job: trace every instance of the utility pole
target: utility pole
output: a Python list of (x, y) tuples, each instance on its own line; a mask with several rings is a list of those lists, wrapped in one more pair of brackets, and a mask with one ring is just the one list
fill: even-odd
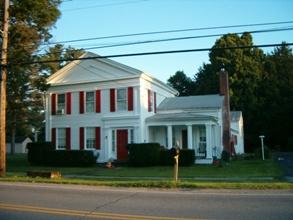
[(1, 82), (1, 92), (0, 96), (1, 101), (0, 106), (0, 176), (4, 177), (6, 174), (6, 91), (7, 69), (7, 58), (8, 36), (8, 27), (9, 11), (8, 13), (9, 7), (9, 0), (2, 0), (3, 4), (3, 19), (2, 24), (3, 24), (1, 32), (2, 41), (1, 62), (1, 74), (0, 78)]

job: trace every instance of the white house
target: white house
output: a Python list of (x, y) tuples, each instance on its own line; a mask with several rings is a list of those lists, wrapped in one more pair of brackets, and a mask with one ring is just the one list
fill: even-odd
[(157, 142), (165, 147), (170, 148), (179, 142), (180, 147), (194, 149), (197, 157), (197, 162), (212, 163), (212, 156), (219, 155), (223, 148), (221, 138), (222, 127), (221, 125), (223, 97), (218, 95), (183, 97), (176, 97), (177, 91), (147, 73), (108, 59), (87, 59), (98, 55), (87, 52), (81, 57), (85, 59), (72, 62), (47, 79), (50, 86), (46, 96), (46, 140), (54, 143), (57, 149), (77, 149), (94, 150), (99, 152), (98, 162), (105, 162), (111, 159), (126, 160), (128, 155), (125, 145), (129, 143)]

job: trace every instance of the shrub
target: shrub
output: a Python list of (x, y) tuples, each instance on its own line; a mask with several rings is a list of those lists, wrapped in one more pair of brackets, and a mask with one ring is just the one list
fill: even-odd
[(95, 156), (93, 151), (81, 150), (57, 150), (49, 152), (48, 157), (49, 158), (48, 165), (53, 166), (64, 166), (77, 167), (92, 166), (97, 163), (96, 162), (97, 156)]
[(286, 151), (288, 151), (292, 152), (293, 150), (293, 136), (292, 136), (288, 138), (288, 141), (286, 147)]
[(182, 166), (190, 166), (194, 165), (195, 161), (195, 151), (192, 149), (182, 149), (180, 150), (179, 159), (179, 165)]
[[(256, 159), (262, 159), (262, 148), (260, 147), (258, 148), (256, 148), (254, 152)], [(271, 154), (270, 149), (266, 146), (264, 146), (264, 155), (265, 159), (267, 159), (271, 158)]]
[(228, 151), (224, 150), (223, 149), (221, 156), (222, 161), (228, 162), (230, 159), (230, 153)]
[[(180, 149), (179, 156), (179, 165), (182, 166), (190, 166), (194, 164), (195, 160), (195, 154), (194, 150), (190, 149)], [(174, 164), (175, 148), (173, 148), (169, 150), (167, 149), (161, 149), (160, 154), (160, 165), (167, 166), (173, 166)]]
[(49, 152), (51, 152), (55, 150), (55, 148), (51, 142), (37, 142), (35, 143), (28, 143), (27, 145), (28, 153), (27, 155), (29, 163), (33, 165), (46, 165), (48, 160), (47, 156)]
[(128, 143), (127, 148), (129, 152), (128, 158), (128, 162), (130, 166), (150, 166), (157, 165), (159, 164), (160, 154), (160, 145), (157, 143), (141, 143), (139, 144), (129, 144)]

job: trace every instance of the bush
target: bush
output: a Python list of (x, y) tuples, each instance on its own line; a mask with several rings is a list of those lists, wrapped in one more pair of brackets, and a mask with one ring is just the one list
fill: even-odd
[[(258, 148), (256, 148), (254, 152), (256, 159), (262, 159), (262, 148), (260, 147)], [(267, 159), (271, 158), (271, 154), (270, 149), (266, 146), (264, 146), (264, 155), (265, 159)]]
[(49, 152), (48, 157), (50, 160), (48, 161), (48, 165), (53, 166), (62, 166), (79, 167), (92, 166), (97, 163), (96, 162), (97, 156), (95, 156), (93, 151), (81, 150), (57, 150)]
[(293, 136), (292, 136), (288, 138), (288, 141), (286, 147), (286, 151), (288, 151), (292, 152), (293, 150)]
[(127, 148), (129, 152), (128, 158), (128, 162), (130, 166), (152, 166), (157, 165), (159, 164), (160, 154), (160, 145), (157, 143), (141, 143), (139, 144), (129, 144), (128, 143)]
[(49, 152), (51, 152), (55, 150), (55, 148), (51, 142), (38, 142), (34, 143), (28, 143), (27, 145), (28, 153), (27, 155), (29, 163), (33, 165), (46, 165), (48, 161), (48, 160), (47, 156)]
[[(179, 165), (182, 166), (189, 166), (194, 165), (195, 159), (195, 154), (194, 150), (190, 149), (180, 149), (179, 156)], [(174, 153), (175, 149), (173, 148), (169, 150), (167, 149), (161, 149), (160, 154), (160, 165), (167, 166), (173, 166), (174, 164)]]
[(192, 149), (182, 149), (180, 150), (179, 159), (179, 165), (182, 166), (190, 166), (194, 165), (195, 161), (195, 151)]
[(223, 149), (221, 156), (221, 160), (226, 162), (230, 161), (230, 153), (228, 151), (224, 150)]
[(79, 150), (55, 150), (55, 148), (51, 142), (44, 142), (40, 143), (29, 143), (27, 147), (28, 149), (28, 160), (31, 165), (46, 166), (93, 166), (96, 162), (97, 156), (95, 156), (93, 151)]

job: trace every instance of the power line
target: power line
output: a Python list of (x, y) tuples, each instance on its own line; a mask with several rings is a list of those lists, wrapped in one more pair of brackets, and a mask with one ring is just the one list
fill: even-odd
[[(100, 46), (83, 48), (84, 50), (97, 49), (108, 48), (113, 47), (128, 46), (132, 45), (145, 44), (163, 42), (174, 41), (183, 40), (196, 39), (201, 38), (205, 38), (216, 37), (224, 35), (223, 33), (221, 34), (213, 34), (209, 35), (193, 36), (184, 37), (172, 38), (161, 39), (151, 40), (141, 41), (125, 43), (121, 43), (109, 45)], [(242, 34), (247, 32), (248, 33), (254, 34), (261, 33), (271, 32), (286, 31), (293, 30), (293, 26), (292, 28), (284, 28), (276, 29), (264, 30), (250, 31), (242, 32), (230, 33), (233, 34)]]
[[(99, 46), (82, 48), (84, 50), (98, 49), (115, 47), (126, 46), (154, 43), (163, 42), (173, 41), (184, 40), (194, 39), (205, 38), (222, 36), (225, 34), (223, 33), (219, 34), (203, 35), (192, 36), (173, 38), (160, 39), (141, 41), (132, 42), (122, 43), (112, 44)], [(232, 33), (230, 34), (234, 34), (253, 33), (254, 34), (271, 32), (284, 31), (288, 31), (293, 30), (293, 27), (288, 27), (290, 28), (285, 28), (267, 29), (263, 30), (249, 31)], [(46, 55), (46, 53), (41, 53), (43, 54), (37, 54), (40, 55)], [(54, 53), (48, 53), (51, 54), (56, 54)], [(81, 49), (77, 49), (75, 50), (79, 50)], [(66, 48), (63, 49), (66, 50)]]
[(214, 48), (210, 48), (192, 49), (180, 50), (160, 51), (151, 52), (135, 53), (121, 54), (101, 56), (86, 57), (76, 58), (61, 59), (51, 60), (36, 61), (30, 62), (22, 62), (14, 63), (12, 62), (7, 65), (25, 65), (38, 64), (47, 63), (62, 62), (80, 60), (100, 59), (111, 58), (128, 57), (137, 56), (158, 55), (164, 54), (185, 53), (195, 52), (212, 51), (229, 50), (242, 49), (263, 48), (269, 47), (288, 46), (292, 46), (293, 44), (293, 43), (283, 43), (279, 44), (265, 44), (259, 45), (243, 46)]
[(246, 24), (234, 25), (222, 26), (202, 27), (198, 28), (180, 29), (168, 30), (162, 31), (144, 32), (128, 34), (114, 35), (105, 36), (99, 37), (88, 38), (78, 39), (69, 40), (54, 42), (44, 43), (40, 45), (49, 45), (71, 43), (75, 42), (88, 41), (106, 39), (117, 38), (128, 37), (137, 36), (148, 35), (163, 34), (170, 33), (187, 32), (191, 31), (212, 30), (219, 29), (238, 28), (243, 27), (264, 26), (273, 25), (288, 24), (292, 24), (293, 22), (293, 21), (281, 21), (283, 22), (278, 22), (258, 23)]

